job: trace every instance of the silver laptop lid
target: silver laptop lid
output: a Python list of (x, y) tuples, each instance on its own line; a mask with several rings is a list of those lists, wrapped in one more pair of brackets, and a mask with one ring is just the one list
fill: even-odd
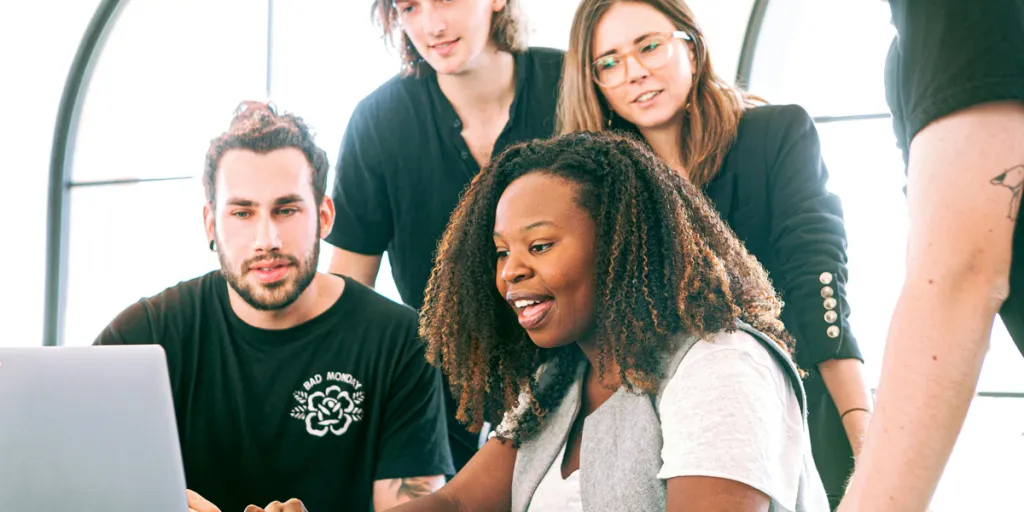
[(80, 510), (186, 512), (185, 481), (165, 354), (157, 345), (129, 346), (0, 348), (0, 510), (51, 511)]

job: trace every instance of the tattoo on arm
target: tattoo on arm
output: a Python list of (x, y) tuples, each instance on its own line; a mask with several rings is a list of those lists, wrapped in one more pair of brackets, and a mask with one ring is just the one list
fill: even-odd
[(395, 493), (396, 499), (403, 500), (410, 500), (424, 496), (432, 493), (439, 489), (444, 481), (438, 477), (434, 476), (428, 476), (426, 477), (418, 477), (391, 479), (389, 483), (389, 489)]
[(1008, 212), (1008, 219), (1012, 221), (1016, 220), (1021, 203), (1022, 191), (1024, 187), (1024, 165), (1018, 165), (1006, 170), (989, 181), (991, 185), (1006, 187), (1012, 192)]

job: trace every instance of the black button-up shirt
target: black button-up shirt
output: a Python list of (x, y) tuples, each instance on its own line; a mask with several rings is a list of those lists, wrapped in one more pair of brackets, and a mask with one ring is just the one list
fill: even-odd
[[(461, 193), (480, 169), (462, 135), (462, 123), (451, 104), (440, 89), (434, 71), (423, 65), (420, 76), (394, 77), (357, 105), (344, 136), (332, 195), (336, 206), (336, 217), (332, 232), (325, 240), (336, 247), (360, 254), (377, 255), (387, 251), (394, 280), (403, 302), (417, 309), (422, 306), (424, 291), (432, 269), (436, 246), (443, 234)], [(493, 147), (492, 155), (497, 155), (510, 145), (523, 141), (552, 137), (563, 58), (562, 51), (542, 48), (533, 48), (515, 57), (516, 87), (507, 123)], [(480, 437), (469, 432), (454, 418), (456, 404), (449, 388), (445, 386), (449, 438), (456, 470), (460, 469), (477, 450)]]
[[(344, 136), (333, 192), (337, 212), (333, 230), (326, 240), (334, 246), (356, 253), (374, 255), (387, 251), (398, 291), (406, 304), (419, 309), (433, 263), (435, 249), (463, 190), (480, 169), (461, 134), (462, 123), (451, 104), (439, 88), (435, 74), (427, 65), (418, 77), (394, 77), (357, 105)], [(492, 155), (497, 155), (508, 146), (518, 142), (553, 136), (557, 97), (562, 64), (562, 51), (542, 48), (533, 48), (516, 56), (516, 88), (507, 123), (494, 145)]]

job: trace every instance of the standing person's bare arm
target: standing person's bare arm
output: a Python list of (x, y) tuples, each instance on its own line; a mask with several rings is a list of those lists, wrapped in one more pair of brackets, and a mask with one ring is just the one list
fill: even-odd
[(1012, 237), (1020, 203), (1020, 189), (1024, 175), (1024, 105), (1015, 101), (978, 105), (939, 119), (918, 133), (910, 146), (908, 196), (911, 227), (908, 244), (906, 279), (890, 327), (876, 409), (843, 510), (916, 512), (926, 510), (958, 436), (977, 385), (994, 318), (1008, 294)]
[(331, 252), (331, 258), (329, 272), (351, 277), (362, 284), (373, 288), (381, 265), (382, 255), (365, 255), (334, 247)]

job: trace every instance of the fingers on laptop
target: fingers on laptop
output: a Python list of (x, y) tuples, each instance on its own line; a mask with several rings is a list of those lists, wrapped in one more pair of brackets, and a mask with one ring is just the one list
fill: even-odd
[(188, 502), (189, 512), (221, 512), (220, 509), (197, 493), (187, 489), (186, 491)]
[(243, 512), (307, 512), (307, 511), (301, 501), (295, 498), (293, 498), (283, 503), (275, 501), (267, 505), (265, 509), (250, 504)]

